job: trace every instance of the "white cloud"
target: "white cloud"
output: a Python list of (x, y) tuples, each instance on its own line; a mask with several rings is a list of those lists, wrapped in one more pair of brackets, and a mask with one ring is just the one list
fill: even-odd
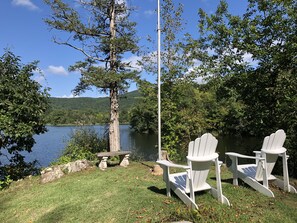
[(41, 84), (46, 80), (45, 78), (44, 71), (39, 68), (35, 69), (37, 70), (33, 70), (33, 75), (34, 73), (33, 80), (34, 80), (38, 82), (40, 84)]
[(252, 56), (253, 55), (249, 53), (245, 53), (243, 56), (243, 61), (249, 63), (251, 63), (253, 61)]
[[(199, 70), (199, 66), (203, 63), (202, 62), (196, 59), (195, 59), (191, 62), (193, 62), (193, 66), (189, 67), (187, 73), (186, 71), (186, 75), (191, 75), (193, 73), (196, 75)], [(207, 82), (206, 81), (204, 77), (198, 76), (194, 79), (195, 82), (199, 84), (203, 84)]]
[(130, 57), (123, 60), (122, 62), (125, 63), (129, 63), (131, 68), (135, 70), (141, 71), (142, 67), (138, 65), (138, 61), (141, 60), (141, 57), (133, 55), (133, 56)]
[(70, 95), (64, 95), (58, 98), (77, 98), (80, 96), (76, 95), (75, 95), (71, 93)]
[(40, 84), (41, 84), (45, 81), (45, 77), (42, 75), (36, 75), (36, 77), (35, 75), (33, 79)]
[(143, 13), (147, 16), (150, 16), (155, 15), (155, 10), (147, 10)]
[(116, 0), (116, 3), (120, 4), (124, 3), (127, 4), (127, 1), (125, 0)]
[(257, 67), (259, 61), (258, 60), (254, 60), (253, 57), (254, 56), (250, 53), (246, 53), (241, 57), (243, 57), (243, 61), (247, 63), (248, 64), (253, 67)]
[(52, 65), (48, 66), (47, 70), (49, 73), (61, 75), (66, 75), (64, 76), (68, 75), (68, 73), (66, 69), (62, 66), (55, 66)]
[(20, 6), (25, 7), (31, 10), (35, 10), (40, 9), (30, 0), (12, 0), (12, 4), (16, 6)]

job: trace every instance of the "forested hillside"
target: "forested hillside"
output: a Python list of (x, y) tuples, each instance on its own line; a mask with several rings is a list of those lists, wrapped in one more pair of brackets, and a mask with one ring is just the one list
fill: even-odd
[[(81, 97), (79, 98), (50, 98), (50, 102), (51, 108), (47, 116), (47, 123), (54, 125), (79, 124), (89, 124), (104, 123), (108, 122), (109, 112), (109, 97), (95, 98)], [(140, 95), (137, 91), (133, 91), (120, 96), (120, 109), (121, 107), (120, 119), (121, 123), (129, 123), (129, 112), (140, 99)]]

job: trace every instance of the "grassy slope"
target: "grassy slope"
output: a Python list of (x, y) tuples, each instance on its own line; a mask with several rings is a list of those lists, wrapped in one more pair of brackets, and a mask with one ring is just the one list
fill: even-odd
[[(153, 163), (142, 163), (132, 162), (128, 168), (110, 167), (105, 171), (101, 171), (95, 168), (78, 173), (68, 175), (63, 178), (48, 184), (40, 184), (38, 176), (15, 183), (8, 189), (0, 192), (0, 222), (116, 222), (165, 222), (181, 220), (189, 220), (195, 222), (291, 222), (297, 222), (297, 195), (284, 193), (274, 188), (276, 198), (269, 198), (247, 187), (235, 187), (230, 184), (231, 174), (224, 168), (222, 169), (223, 191), (230, 201), (232, 206), (221, 205), (207, 193), (196, 194), (196, 199), (199, 206), (199, 211), (189, 211), (181, 201), (175, 197), (169, 198), (165, 196), (165, 185), (162, 181), (162, 176), (153, 176), (150, 172), (150, 167)], [(209, 183), (215, 184), (213, 171), (211, 171)]]

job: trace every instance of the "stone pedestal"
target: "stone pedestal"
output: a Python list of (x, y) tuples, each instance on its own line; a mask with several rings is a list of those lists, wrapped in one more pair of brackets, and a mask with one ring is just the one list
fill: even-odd
[(120, 166), (127, 167), (129, 164), (129, 156), (131, 155), (127, 154), (125, 155), (120, 155)]
[(107, 162), (108, 156), (102, 156), (104, 157), (100, 157), (99, 162), (99, 166), (98, 166), (101, 170), (105, 170), (107, 167)]

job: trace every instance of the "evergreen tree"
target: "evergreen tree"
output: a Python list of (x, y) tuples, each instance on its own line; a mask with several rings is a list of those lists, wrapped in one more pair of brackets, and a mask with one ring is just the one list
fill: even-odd
[(130, 63), (123, 63), (123, 57), (125, 53), (135, 53), (138, 49), (136, 44), (135, 29), (136, 23), (129, 21), (130, 12), (125, 1), (121, 0), (94, 0), (88, 1), (80, 0), (75, 3), (80, 5), (80, 7), (71, 7), (62, 0), (44, 0), (52, 8), (52, 16), (44, 21), (52, 28), (70, 33), (70, 37), (66, 41), (62, 41), (55, 38), (54, 41), (59, 44), (65, 45), (81, 52), (87, 58), (83, 61), (81, 61), (70, 67), (70, 71), (79, 70), (82, 74), (80, 82), (74, 90), (77, 95), (93, 86), (100, 90), (109, 94), (110, 100), (109, 140), (110, 147), (110, 151), (116, 151), (120, 150), (119, 113), (119, 94), (128, 88), (130, 80), (136, 80), (139, 74), (131, 67)]

